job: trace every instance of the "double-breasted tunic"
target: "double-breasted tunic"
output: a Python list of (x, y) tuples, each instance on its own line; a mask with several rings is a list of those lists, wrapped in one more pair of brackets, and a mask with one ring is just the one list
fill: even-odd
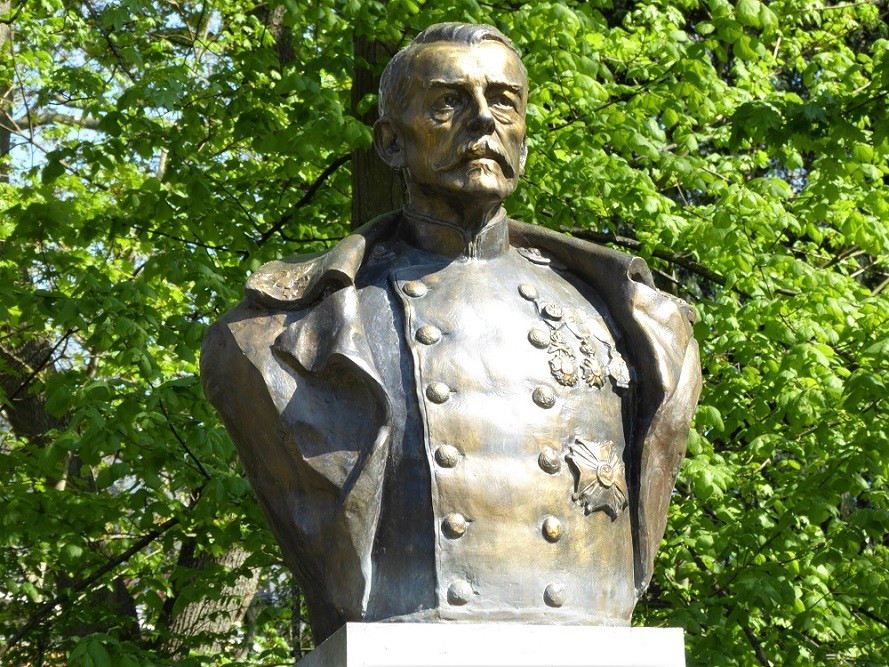
[[(247, 300), (211, 329), (205, 343), (201, 368), (207, 395), (222, 414), (288, 562), (303, 585), (319, 640), (348, 620), (485, 620), (628, 625), (638, 592), (646, 585), (664, 521), (649, 510), (664, 512), (684, 448), (700, 377), (687, 307), (650, 287), (636, 260), (551, 233), (497, 218), (476, 234), (430, 219), (393, 213), (326, 254), (272, 264), (250, 279)], [(620, 284), (596, 283), (596, 271), (620, 275)]]

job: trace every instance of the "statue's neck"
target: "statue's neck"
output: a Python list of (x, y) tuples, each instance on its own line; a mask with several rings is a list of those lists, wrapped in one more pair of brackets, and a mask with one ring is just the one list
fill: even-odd
[(419, 212), (406, 206), (399, 236), (409, 244), (427, 252), (454, 258), (462, 257), (482, 259), (490, 259), (503, 254), (509, 247), (508, 223), (504, 209), (499, 205), (493, 216), (487, 216), (481, 227), (471, 228)]

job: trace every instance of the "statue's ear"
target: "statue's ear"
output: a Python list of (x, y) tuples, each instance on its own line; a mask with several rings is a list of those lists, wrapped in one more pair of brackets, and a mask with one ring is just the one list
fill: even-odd
[(381, 159), (391, 168), (396, 169), (401, 169), (405, 166), (403, 153), (400, 138), (397, 130), (393, 123), (387, 118), (381, 118), (374, 123), (374, 141), (376, 150)]

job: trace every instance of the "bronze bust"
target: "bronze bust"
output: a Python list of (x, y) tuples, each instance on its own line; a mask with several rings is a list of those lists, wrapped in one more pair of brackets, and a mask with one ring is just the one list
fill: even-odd
[(442, 23), (429, 28), (393, 59), (382, 76), (376, 150), (390, 166), (405, 171), (410, 204), (359, 229), (328, 252), (269, 263), (249, 278), (245, 299), (207, 332), (201, 363), (205, 393), (222, 415), (287, 561), (305, 592), (318, 642), (348, 621), (497, 621), (628, 626), (635, 603), (649, 581), (700, 387), (698, 348), (692, 336), (693, 308), (656, 290), (643, 260), (507, 218), (501, 204), (514, 190), (525, 166), (526, 72), (512, 43), (493, 26)]

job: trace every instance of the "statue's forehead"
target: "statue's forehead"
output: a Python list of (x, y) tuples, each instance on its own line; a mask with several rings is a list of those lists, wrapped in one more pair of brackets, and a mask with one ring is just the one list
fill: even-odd
[(521, 62), (516, 54), (504, 44), (491, 40), (486, 40), (476, 44), (468, 44), (445, 42), (438, 42), (422, 45), (414, 55), (412, 65), (412, 79), (426, 88), (442, 85), (466, 83), (480, 81), (527, 89), (527, 80)]

